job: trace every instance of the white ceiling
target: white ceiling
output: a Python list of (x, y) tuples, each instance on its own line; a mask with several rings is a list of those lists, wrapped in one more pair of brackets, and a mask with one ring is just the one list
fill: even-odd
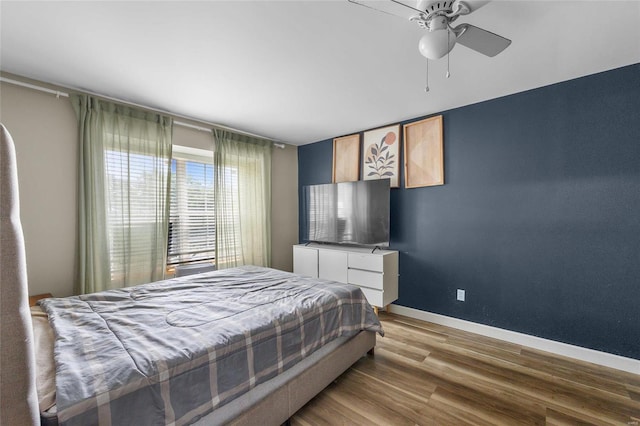
[(76, 89), (81, 89), (299, 145), (339, 136), (640, 62), (640, 1), (493, 1), (455, 23), (468, 22), (511, 39), (513, 44), (493, 59), (457, 45), (450, 54), (451, 78), (445, 79), (446, 59), (430, 63), (430, 93), (424, 93), (425, 61), (416, 48), (422, 31), (413, 23), (351, 4), (344, 0), (328, 1), (179, 1), (135, 2), (111, 1), (67, 2), (0, 1), (1, 34), (0, 70)]

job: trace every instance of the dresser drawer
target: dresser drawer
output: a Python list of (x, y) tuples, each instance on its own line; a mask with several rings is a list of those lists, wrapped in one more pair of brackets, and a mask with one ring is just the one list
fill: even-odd
[(335, 250), (320, 250), (318, 254), (318, 277), (324, 279), (345, 283), (349, 281), (348, 280), (347, 253)]
[(365, 270), (381, 272), (383, 271), (384, 263), (383, 256), (379, 255), (373, 255), (357, 253), (349, 253), (348, 258), (348, 267), (351, 268), (361, 269)]
[(348, 268), (348, 283), (369, 288), (383, 290), (383, 274), (379, 272), (375, 272), (364, 270), (358, 269), (354, 269)]
[(383, 298), (384, 292), (379, 290), (375, 290), (362, 287), (360, 287), (370, 305), (380, 307), (384, 307)]

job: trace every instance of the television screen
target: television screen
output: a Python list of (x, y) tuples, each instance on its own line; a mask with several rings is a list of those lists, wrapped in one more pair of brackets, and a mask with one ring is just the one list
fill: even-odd
[(307, 224), (303, 228), (303, 240), (317, 242), (389, 247), (390, 185), (390, 179), (373, 180), (304, 186), (303, 191), (303, 217)]

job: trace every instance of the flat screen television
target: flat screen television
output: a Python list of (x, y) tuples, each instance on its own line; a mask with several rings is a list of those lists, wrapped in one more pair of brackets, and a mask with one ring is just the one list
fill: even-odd
[(303, 217), (306, 222), (302, 229), (303, 235), (303, 241), (385, 247), (389, 247), (390, 189), (390, 180), (386, 179), (303, 186)]

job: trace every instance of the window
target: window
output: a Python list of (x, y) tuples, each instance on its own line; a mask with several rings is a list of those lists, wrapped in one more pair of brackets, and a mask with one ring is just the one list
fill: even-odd
[(170, 215), (167, 264), (174, 265), (215, 259), (216, 228), (215, 223), (213, 157), (210, 151), (174, 145), (171, 170)]

